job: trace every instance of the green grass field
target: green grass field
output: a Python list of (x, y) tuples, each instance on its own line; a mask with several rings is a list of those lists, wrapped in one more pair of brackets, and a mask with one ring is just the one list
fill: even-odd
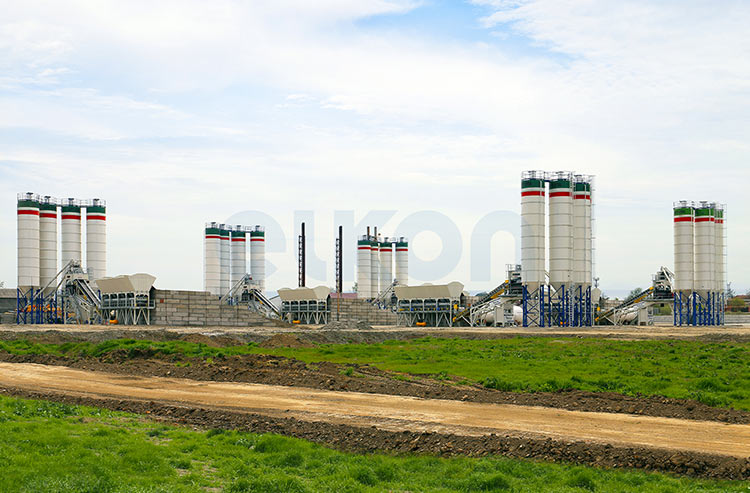
[(64, 492), (68, 493), (225, 491), (232, 492), (338, 492), (414, 491), (619, 492), (627, 491), (680, 492), (748, 492), (747, 483), (693, 480), (637, 471), (620, 471), (498, 458), (473, 459), (465, 458), (443, 459), (427, 456), (358, 455), (338, 452), (312, 443), (286, 437), (217, 430), (201, 431), (155, 423), (136, 415), (62, 404), (0, 397), (0, 492)]
[(490, 388), (514, 391), (553, 391), (566, 388), (594, 391), (604, 391), (694, 399), (713, 406), (726, 406), (750, 411), (750, 343), (707, 343), (695, 341), (623, 341), (599, 339), (552, 338), (521, 338), (479, 341), (475, 340), (425, 338), (408, 341), (389, 341), (378, 344), (340, 344), (298, 349), (264, 349), (254, 344), (221, 348), (186, 342), (161, 342), (116, 340), (99, 343), (38, 344), (25, 341), (0, 342), (0, 350), (13, 353), (102, 356), (109, 352), (121, 350), (133, 355), (148, 355), (157, 353), (198, 357), (213, 360), (236, 354), (261, 353), (288, 356), (308, 362), (330, 361), (340, 363), (370, 364), (384, 370), (434, 375), (439, 379), (451, 374), (472, 383), (481, 383)]

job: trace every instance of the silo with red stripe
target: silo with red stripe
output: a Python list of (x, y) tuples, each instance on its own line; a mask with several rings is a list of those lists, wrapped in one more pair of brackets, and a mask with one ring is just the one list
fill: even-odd
[[(58, 200), (50, 196), (45, 196), (41, 198), (40, 207), (40, 286), (44, 287), (51, 283), (59, 270), (58, 261)], [(46, 295), (54, 291), (56, 285), (52, 285), (43, 293)]]
[(709, 293), (715, 291), (716, 286), (715, 283), (716, 279), (715, 272), (716, 267), (715, 234), (715, 212), (713, 203), (702, 201), (695, 207), (694, 228), (695, 256), (695, 290), (702, 298), (706, 299)]
[(220, 295), (222, 296), (228, 293), (230, 289), (231, 256), (230, 239), (230, 230), (231, 226), (224, 224), (220, 224)]
[(408, 253), (408, 239), (405, 237), (399, 237), (395, 244), (395, 277), (399, 286), (408, 286), (409, 282), (408, 265), (409, 254)]
[(521, 248), (522, 284), (526, 286), (529, 292), (537, 290), (540, 286), (545, 284), (545, 270), (546, 249), (545, 240), (546, 235), (545, 226), (546, 190), (545, 172), (535, 170), (523, 172), (521, 183)]
[(209, 292), (213, 295), (220, 296), (221, 284), (221, 269), (220, 265), (221, 247), (221, 239), (219, 225), (215, 222), (211, 222), (205, 224), (204, 245), (204, 290)]
[(571, 172), (560, 172), (550, 173), (549, 180), (549, 265), (550, 285), (556, 290), (563, 286), (569, 286), (571, 282), (573, 251), (573, 228), (572, 219), (573, 215), (572, 180)]
[(357, 297), (361, 299), (368, 299), (372, 297), (371, 288), (371, 243), (369, 235), (364, 235), (358, 239), (357, 244)]
[(61, 209), (61, 254), (62, 266), (65, 267), (72, 259), (80, 263), (82, 259), (81, 209), (80, 202), (72, 197), (64, 200)]
[(25, 293), (32, 289), (40, 288), (40, 205), (38, 195), (31, 193), (24, 193), (17, 196), (17, 282), (18, 289)]
[(389, 288), (393, 281), (393, 271), (392, 267), (393, 259), (393, 245), (388, 238), (384, 238), (384, 241), (379, 243), (380, 269), (380, 289), (385, 290)]
[(245, 276), (247, 270), (246, 261), (246, 227), (237, 224), (230, 232), (231, 246), (231, 278), (230, 283), (232, 287)]
[(265, 235), (264, 228), (257, 224), (250, 232), (251, 275), (256, 286), (259, 291), (265, 292), (265, 279), (266, 275), (265, 268)]
[(96, 198), (85, 203), (86, 209), (86, 265), (90, 280), (96, 280), (106, 277), (106, 259), (107, 255), (106, 246), (106, 201)]
[(694, 210), (693, 203), (689, 201), (683, 200), (673, 203), (674, 262), (674, 266), (675, 282), (674, 280), (675, 291), (682, 294), (682, 299), (686, 300), (693, 290), (695, 273), (694, 264)]

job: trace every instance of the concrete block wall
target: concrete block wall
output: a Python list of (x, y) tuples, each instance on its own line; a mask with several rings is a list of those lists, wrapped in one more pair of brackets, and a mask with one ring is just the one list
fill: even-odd
[[(347, 299), (345, 298), (340, 300), (340, 312), (341, 320), (360, 320), (372, 325), (395, 325), (397, 322), (396, 314), (388, 310), (379, 309), (368, 302), (364, 300), (356, 299)], [(331, 318), (332, 322), (336, 320), (337, 306), (337, 299), (330, 299)]]
[(155, 290), (154, 298), (155, 302), (155, 309), (153, 310), (151, 324), (156, 325), (179, 326), (231, 326), (236, 327), (274, 325), (273, 321), (256, 312), (248, 310), (246, 306), (232, 306), (220, 304), (219, 299), (208, 292), (173, 290)]

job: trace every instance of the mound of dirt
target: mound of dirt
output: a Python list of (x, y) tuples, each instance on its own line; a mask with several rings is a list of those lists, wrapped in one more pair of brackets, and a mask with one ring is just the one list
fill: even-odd
[(320, 328), (323, 330), (372, 330), (372, 326), (370, 326), (367, 322), (360, 320), (350, 320), (346, 321), (333, 321)]
[(298, 335), (292, 334), (278, 334), (268, 338), (259, 345), (260, 347), (267, 348), (307, 348), (314, 347), (314, 345), (301, 339)]

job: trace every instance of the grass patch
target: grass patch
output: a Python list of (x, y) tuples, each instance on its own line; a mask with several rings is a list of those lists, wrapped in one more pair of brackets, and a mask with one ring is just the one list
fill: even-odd
[(198, 431), (146, 421), (141, 416), (86, 407), (0, 397), (0, 468), (0, 492), (198, 492), (213, 488), (230, 492), (298, 492), (463, 491), (567, 492), (584, 491), (655, 491), (734, 492), (747, 491), (747, 485), (739, 482), (697, 480), (637, 471), (619, 471), (500, 458), (459, 458), (443, 459), (427, 456), (358, 455), (338, 452), (310, 442), (279, 436), (219, 430)]
[(409, 341), (388, 341), (376, 344), (323, 345), (319, 347), (298, 349), (280, 348), (271, 349), (257, 348), (257, 352), (292, 357), (308, 362), (321, 361), (350, 364), (368, 364), (386, 370), (435, 376), (443, 380), (448, 374), (497, 390), (521, 392), (542, 391), (558, 391), (572, 389), (599, 392), (616, 392), (631, 395), (659, 395), (674, 398), (694, 399), (709, 405), (750, 410), (750, 343), (707, 343), (696, 341), (623, 341), (600, 339), (578, 339), (522, 338), (485, 340), (423, 338)]

